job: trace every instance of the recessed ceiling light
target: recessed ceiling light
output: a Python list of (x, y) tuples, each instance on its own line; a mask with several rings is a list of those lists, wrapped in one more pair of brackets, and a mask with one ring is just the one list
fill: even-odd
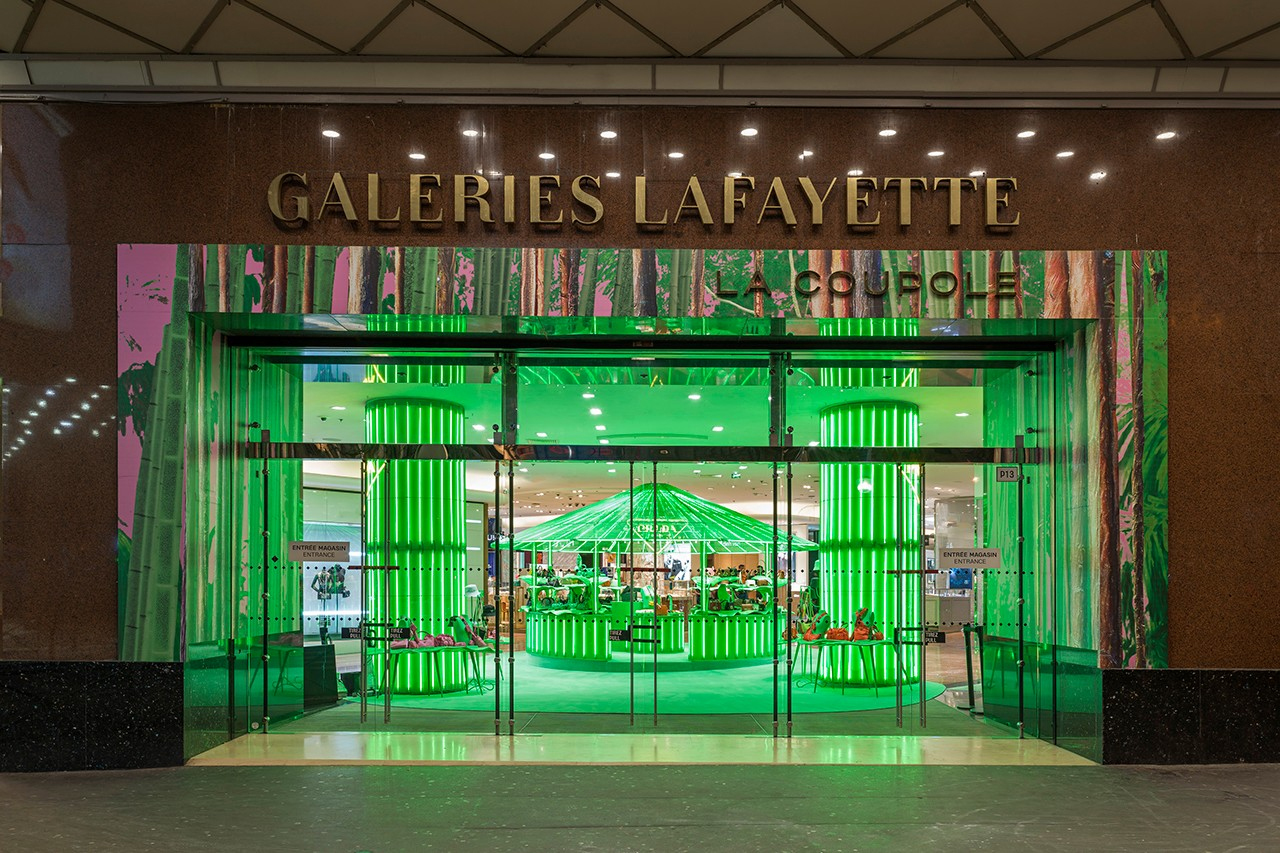
[(618, 171), (610, 171), (606, 173), (606, 177), (611, 178), (620, 178), (622, 174)]
[(483, 431), (487, 428), (482, 424), (473, 424), (473, 429), (477, 431)]
[(945, 152), (941, 150), (934, 150), (927, 152), (927, 156), (932, 157), (939, 157), (943, 156)]
[(728, 173), (728, 177), (735, 178), (739, 178), (743, 176), (743, 173), (740, 171), (732, 171)]
[(696, 401), (701, 399), (701, 395), (696, 393), (688, 394), (688, 399)]
[(336, 411), (345, 411), (347, 407), (339, 405), (331, 406), (331, 410)]
[(740, 131), (740, 135), (747, 137), (755, 137), (758, 133), (758, 129), (754, 127), (749, 126), (743, 127)]
[(896, 129), (888, 128), (884, 128), (879, 131), (878, 135), (882, 137), (891, 137), (897, 134)]
[(1017, 137), (1021, 139), (1026, 139), (1034, 137), (1036, 135), (1036, 131), (1032, 130), (1024, 130), (1017, 133)]
[(468, 128), (463, 130), (462, 134), (467, 137), (472, 138), (476, 137), (480, 135), (480, 131), (473, 129)]
[(683, 152), (677, 151), (672, 151), (667, 154), (668, 157), (672, 159), (680, 159), (684, 157)]
[(977, 169), (970, 171), (969, 176), (972, 177), (982, 177), (986, 174), (985, 170), (981, 169)]
[(331, 129), (322, 129), (322, 135), (327, 138), (333, 139), (341, 137), (338, 131)]
[(1170, 130), (1166, 130), (1158, 133), (1155, 138), (1158, 140), (1166, 140), (1171, 139), (1177, 136), (1176, 132)]
[(426, 158), (425, 153), (415, 151), (408, 154), (409, 158), (415, 160), (425, 160)]
[(551, 152), (544, 151), (538, 155), (540, 159), (546, 160), (550, 160), (555, 159), (555, 155)]
[(712, 429), (713, 432), (721, 432), (724, 430), (724, 426), (714, 426)]
[(591, 392), (585, 392), (581, 395), (583, 399), (593, 399), (595, 396), (595, 394)]
[(814, 152), (808, 149), (803, 149), (799, 156), (802, 159), (813, 156)]
[(613, 139), (618, 136), (617, 132), (613, 130), (604, 130), (600, 132), (600, 137), (604, 139)]
[(589, 413), (594, 416), (598, 416), (602, 414), (602, 409), (593, 407), (589, 409)]
[(1070, 150), (1065, 150), (1057, 153), (1055, 156), (1062, 159), (1073, 157), (1075, 152)]
[(864, 174), (864, 171), (861, 169), (850, 169), (847, 174), (850, 176), (860, 176)]
[(970, 413), (966, 412), (956, 412), (955, 415), (957, 417), (968, 417)]
[(547, 433), (543, 432), (537, 432), (535, 437), (541, 438), (545, 438), (547, 437)]
[(599, 424), (594, 428), (598, 431), (604, 431), (606, 430), (606, 426), (602, 424)]
[(1104, 179), (1107, 175), (1106, 171), (1099, 170), (1092, 172), (1089, 176), (1091, 180), (1098, 181)]

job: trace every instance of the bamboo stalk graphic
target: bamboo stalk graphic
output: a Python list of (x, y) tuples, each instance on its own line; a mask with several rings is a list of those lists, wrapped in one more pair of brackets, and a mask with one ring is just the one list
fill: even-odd
[(309, 314), (316, 312), (315, 301), (315, 277), (316, 247), (308, 246), (303, 249), (302, 261), (301, 302), (301, 313)]
[(454, 301), (454, 278), (456, 258), (456, 249), (449, 247), (438, 249), (437, 278), (435, 291), (436, 295), (434, 309), (436, 314), (443, 315), (452, 313)]

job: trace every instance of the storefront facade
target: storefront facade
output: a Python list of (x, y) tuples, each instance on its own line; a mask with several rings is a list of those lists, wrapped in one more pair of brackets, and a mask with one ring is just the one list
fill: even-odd
[[(288, 566), (287, 543), (305, 537), (308, 460), (354, 463), (364, 563), (406, 563), (432, 542), (421, 576), (439, 580), (432, 590), (362, 586), (358, 620), (414, 618), (435, 632), (466, 606), (467, 521), (490, 523), (494, 595), (520, 587), (515, 542), (543, 470), (613, 465), (622, 491), (688, 479), (715, 464), (765, 472), (773, 525), (795, 533), (804, 511), (812, 516), (823, 607), (841, 624), (870, 602), (893, 636), (946, 623), (906, 604), (924, 598), (927, 472), (964, 464), (983, 518), (981, 542), (1007, 556), (986, 583), (987, 654), (979, 677), (992, 719), (1108, 762), (1211, 756), (1206, 741), (1143, 734), (1173, 700), (1198, 720), (1214, 706), (1200, 684), (1256, 690), (1280, 645), (1240, 595), (1260, 533), (1245, 523), (1262, 494), (1223, 461), (1221, 415), (1229, 405), (1239, 438), (1265, 434), (1268, 354), (1261, 312), (1276, 203), (1262, 191), (1275, 119), (1256, 112), (377, 106), (107, 107), (7, 105), (3, 110), (5, 277), (4, 659), (74, 663), (137, 681), (110, 694), (123, 707), (164, 697), (185, 723), (154, 717), (171, 762), (304, 709), (307, 697), (264, 688), (294, 683), (281, 637), (307, 634), (307, 575)], [(788, 736), (796, 666), (830, 686), (888, 688), (929, 680), (903, 649), (829, 648), (825, 663), (801, 664), (790, 610), (774, 607), (731, 638), (717, 619), (679, 638), (694, 663), (758, 642), (771, 663), (774, 732)], [(600, 646), (607, 619), (564, 620), (529, 608), (522, 650), (575, 659), (633, 657), (631, 649)], [(489, 722), (510, 734), (523, 711), (509, 645), (493, 654)], [(337, 436), (307, 418), (354, 408), (319, 387), (336, 364), (346, 384), (390, 386)], [(404, 692), (465, 687), (471, 663), (461, 657), (440, 666), (400, 664)], [(653, 523), (582, 551), (598, 569), (659, 530), (655, 497)], [(613, 404), (637, 421), (648, 404), (670, 408), (669, 424), (629, 430), (590, 421)], [(755, 549), (766, 572), (800, 564), (784, 537)], [(938, 414), (982, 417), (978, 433), (939, 432)], [(962, 385), (980, 410), (927, 409)], [(696, 397), (727, 417), (675, 411)], [(802, 511), (795, 485), (821, 494)], [(74, 561), (75, 584), (53, 574)]]

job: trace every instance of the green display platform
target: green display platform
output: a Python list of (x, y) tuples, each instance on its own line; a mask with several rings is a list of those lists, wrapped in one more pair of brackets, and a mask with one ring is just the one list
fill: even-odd
[[(682, 714), (718, 714), (771, 713), (773, 668), (772, 663), (726, 669), (660, 673), (658, 681), (659, 713)], [(531, 665), (523, 653), (517, 653), (515, 695), (517, 711), (552, 713), (628, 713), (630, 678), (628, 673), (571, 671)], [(792, 688), (793, 713), (812, 713), (872, 710), (894, 707), (895, 688), (880, 688), (878, 697), (872, 689), (837, 689), (818, 687), (816, 691), (810, 686)], [(494, 710), (493, 692), (438, 696), (397, 696), (392, 699), (395, 706), (445, 710)], [(653, 673), (637, 674), (635, 682), (637, 708), (652, 709)], [(931, 699), (941, 694), (945, 686), (931, 682), (927, 684), (926, 697)], [(919, 701), (915, 685), (904, 689), (904, 701), (911, 703)], [(486, 671), (492, 677), (492, 658)]]

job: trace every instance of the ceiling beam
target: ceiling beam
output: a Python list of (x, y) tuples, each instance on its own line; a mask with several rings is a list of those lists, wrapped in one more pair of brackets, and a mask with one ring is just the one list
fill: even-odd
[(344, 54), (343, 50), (298, 27), (266, 10), (249, 0), (234, 0), (237, 4), (252, 11), (285, 28), (321, 47), (335, 54)]
[(417, 4), (429, 10), (497, 50), (502, 54), (508, 56), (516, 56), (514, 52), (432, 3), (427, 0), (416, 0)]
[(601, 4), (610, 10), (674, 57), (683, 56), (679, 51), (620, 8), (611, 0), (601, 0)]
[(769, 0), (755, 12), (734, 25), (693, 54), (694, 58), (703, 56), (712, 49), (749, 25), (769, 11), (782, 4), (782, 0)]
[(955, 0), (953, 2), (911, 26), (901, 31), (868, 51), (863, 57), (873, 57), (882, 51), (961, 6), (965, 5), (966, 0)]
[(171, 54), (175, 52), (171, 49), (136, 32), (85, 9), (68, 0), (53, 0), (61, 5), (77, 13), (93, 20), (118, 32), (148, 45), (165, 54)]
[(1175, 40), (1184, 59), (1195, 59), (1194, 54), (1178, 28), (1161, 0), (1152, 0), (1152, 6), (1171, 36)]
[(230, 0), (215, 0), (205, 18), (193, 33), (181, 50), (181, 54), (190, 54), (207, 32), (221, 13), (230, 5)]
[(1021, 60), (1026, 58), (1024, 54), (995, 22), (977, 0), (970, 0), (968, 6), (982, 21), (997, 38), (1013, 58)]
[(821, 37), (825, 40), (843, 56), (847, 58), (854, 58), (855, 54), (810, 16), (793, 0), (784, 0), (783, 5), (799, 17)]
[(1150, 0), (1139, 0), (1105, 18), (1081, 29), (1053, 43), (1030, 55), (1031, 60), (1045, 55), (1077, 39), (1150, 4)]
[(14, 45), (13, 53), (22, 53), (25, 48), (26, 42), (41, 11), (46, 0), (34, 0), (23, 27)]
[(595, 0), (584, 0), (584, 2), (572, 11), (556, 24), (545, 34), (522, 53), (522, 55), (528, 57), (533, 55), (590, 8), (596, 5)]
[(1249, 34), (1204, 54), (1200, 58), (1205, 60), (1209, 59), (1261, 36), (1267, 34), (1280, 28), (1280, 21), (1279, 21)]

